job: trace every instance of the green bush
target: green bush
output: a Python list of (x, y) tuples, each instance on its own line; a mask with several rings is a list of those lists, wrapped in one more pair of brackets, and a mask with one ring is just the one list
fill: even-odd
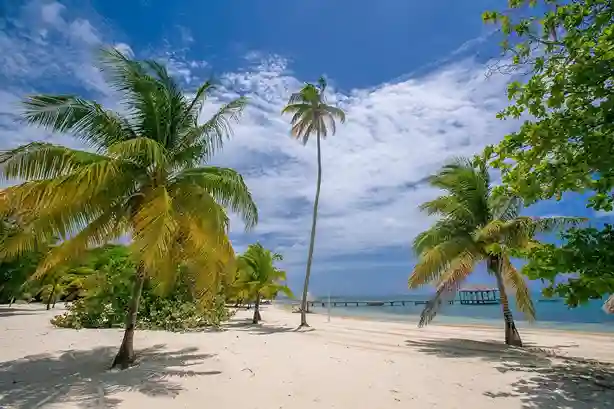
[[(94, 272), (85, 282), (84, 297), (72, 303), (66, 313), (55, 317), (50, 321), (53, 325), (64, 328), (111, 328), (124, 326), (132, 289), (132, 281), (135, 276), (135, 268), (129, 256), (127, 249), (122, 246), (110, 246), (97, 256), (97, 260), (90, 265)], [(162, 294), (153, 282), (147, 282), (143, 289), (137, 319), (137, 327), (143, 329), (154, 329), (172, 331), (188, 331), (210, 326), (216, 327), (231, 317), (231, 311), (226, 308), (224, 297), (219, 296), (206, 305), (202, 305), (195, 300), (188, 284), (180, 274), (175, 286)]]
[[(195, 302), (177, 302), (170, 297), (142, 297), (136, 326), (141, 329), (148, 329), (172, 331), (183, 331), (196, 330), (206, 327), (218, 327), (224, 321), (228, 320), (233, 312), (225, 307), (222, 297), (210, 306), (205, 308), (200, 306)], [(64, 314), (55, 316), (50, 322), (57, 327), (78, 329), (85, 328), (104, 328), (123, 327), (125, 320), (126, 309), (120, 307), (118, 303), (101, 303), (99, 299), (94, 300), (85, 298), (74, 302)]]

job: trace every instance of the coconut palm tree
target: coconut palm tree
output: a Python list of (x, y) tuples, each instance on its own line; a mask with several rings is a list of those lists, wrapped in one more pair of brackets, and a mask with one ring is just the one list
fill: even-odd
[(34, 142), (0, 154), (1, 174), (5, 179), (26, 181), (4, 190), (5, 201), (0, 201), (0, 210), (15, 202), (35, 215), (29, 227), (6, 242), (3, 251), (7, 256), (15, 256), (31, 248), (49, 235), (61, 237), (61, 243), (52, 249), (37, 268), (38, 276), (92, 248), (129, 236), (137, 268), (123, 341), (113, 364), (125, 368), (135, 361), (133, 340), (140, 295), (146, 278), (167, 284), (175, 279), (178, 264), (183, 264), (193, 277), (192, 281), (203, 301), (217, 291), (219, 277), (234, 263), (234, 252), (227, 236), (229, 222), (225, 208), (240, 214), (248, 229), (257, 223), (257, 210), (250, 193), (241, 176), (231, 169), (205, 165), (229, 135), (231, 121), (236, 120), (246, 102), (242, 98), (229, 102), (204, 122), (199, 121), (199, 114), (212, 85), (208, 82), (199, 87), (191, 98), (185, 95), (164, 66), (154, 61), (132, 61), (115, 49), (101, 52), (100, 69), (121, 98), (121, 112), (114, 112), (93, 101), (67, 95), (40, 95), (28, 97), (24, 102), (23, 119), (53, 132), (71, 134), (90, 147), (92, 151), (82, 151), (48, 143)]
[(73, 298), (84, 290), (84, 282), (94, 271), (85, 267), (77, 267), (71, 268), (68, 266), (61, 266), (47, 272), (40, 280), (40, 294), (46, 301), (46, 308), (48, 311), (51, 307), (55, 307), (56, 302), (60, 297), (65, 296)]
[(321, 147), (321, 139), (326, 137), (329, 133), (334, 135), (336, 130), (336, 120), (345, 123), (345, 113), (341, 109), (327, 104), (325, 99), (326, 81), (322, 76), (316, 84), (307, 83), (300, 91), (291, 95), (288, 103), (283, 110), (283, 114), (293, 114), (291, 121), (292, 127), (291, 132), (292, 136), (306, 144), (311, 136), (315, 134), (317, 150), (317, 177), (316, 192), (314, 201), (311, 231), (305, 278), (301, 303), (301, 327), (308, 327), (306, 318), (307, 304), (307, 298), (315, 240), (318, 208), (322, 174)]
[(255, 303), (254, 314), (252, 322), (257, 325), (261, 319), (260, 308), (260, 303), (263, 298), (274, 298), (280, 291), (288, 296), (293, 297), (291, 290), (285, 285), (286, 277), (286, 272), (275, 267), (274, 262), (283, 260), (282, 256), (264, 248), (260, 243), (256, 243), (249, 246), (247, 250), (238, 257), (237, 266), (237, 279), (234, 284), (235, 288), (239, 289), (238, 293), (243, 293), (245, 298), (253, 299)]
[(511, 263), (511, 257), (538, 244), (535, 238), (536, 233), (547, 232), (565, 225), (578, 223), (580, 219), (560, 217), (546, 218), (536, 218), (520, 216), (521, 202), (518, 198), (503, 194), (493, 194), (487, 168), (484, 161), (478, 158), (473, 160), (458, 159), (445, 166), (435, 175), (430, 178), (430, 184), (434, 187), (444, 190), (445, 194), (422, 205), (421, 209), (440, 218), (432, 227), (416, 237), (412, 246), (420, 258), (409, 279), (409, 287), (413, 288), (432, 283), (436, 284), (436, 294), (422, 312), (420, 326), (428, 324), (435, 316), (444, 299), (454, 297), (456, 291), (479, 263), (485, 262), (487, 271), (495, 277), (500, 296), (505, 325), (505, 341), (507, 345), (523, 346), (510, 309), (507, 291), (514, 292), (518, 309), (530, 320), (535, 319), (535, 311), (527, 285), (519, 271)]

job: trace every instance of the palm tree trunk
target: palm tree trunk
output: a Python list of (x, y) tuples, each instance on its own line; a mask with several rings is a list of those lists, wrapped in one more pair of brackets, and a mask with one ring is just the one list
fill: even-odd
[(252, 323), (254, 324), (258, 324), (261, 319), (260, 310), (259, 312), (260, 302), (260, 295), (258, 294), (255, 301), (254, 313)]
[(135, 362), (134, 343), (134, 336), (140, 299), (145, 279), (144, 269), (141, 263), (137, 269), (137, 270), (131, 298), (126, 318), (126, 326), (121, 346), (112, 364), (111, 368), (118, 366), (122, 369), (126, 369)]
[(317, 217), (319, 199), (320, 193), (322, 173), (321, 148), (321, 141), (320, 132), (318, 128), (317, 135), (317, 181), (316, 192), (313, 209), (312, 225), (311, 230), (310, 241), (305, 278), (301, 304), (301, 322), (300, 327), (309, 327), (306, 319), (306, 315), (308, 308), (307, 299), (313, 254), (315, 241)]
[(500, 296), (505, 325), (505, 344), (513, 346), (522, 347), (522, 341), (514, 321), (512, 313), (509, 307), (509, 300), (506, 293), (501, 271), (502, 263), (499, 257), (492, 261), (493, 268), (493, 272), (496, 278)]
[(53, 284), (51, 292), (47, 300), (46, 306), (46, 310), (50, 310), (51, 303), (55, 295), (56, 288), (55, 284), (54, 286)]

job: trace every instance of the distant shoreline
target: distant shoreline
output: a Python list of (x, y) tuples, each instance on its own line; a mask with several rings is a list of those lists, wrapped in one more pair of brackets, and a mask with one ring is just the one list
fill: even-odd
[[(531, 324), (523, 320), (518, 320), (516, 324), (522, 332), (541, 333), (547, 332), (566, 333), (576, 333), (595, 336), (612, 338), (614, 335), (614, 327), (607, 324), (595, 323), (569, 323), (548, 321), (540, 323), (539, 319), (535, 324)], [(361, 321), (376, 322), (396, 324), (406, 324), (416, 327), (419, 319), (419, 315), (411, 314), (406, 315), (386, 313), (368, 315), (370, 314), (358, 314), (344, 313), (343, 307), (332, 307), (331, 319), (337, 318)], [(441, 327), (465, 329), (469, 328), (491, 330), (503, 327), (503, 319), (498, 326), (495, 319), (484, 319), (468, 317), (464, 317), (469, 320), (473, 320), (478, 322), (447, 322), (435, 319), (433, 323), (429, 324), (429, 327)], [(291, 303), (274, 301), (272, 305), (276, 308), (286, 311), (290, 311), (299, 304), (296, 302)], [(320, 307), (310, 309), (310, 315), (326, 316), (328, 312)], [(602, 331), (581, 327), (591, 327), (593, 326), (601, 326), (605, 329)], [(441, 316), (444, 320), (450, 316)], [(463, 317), (458, 317), (460, 321)]]

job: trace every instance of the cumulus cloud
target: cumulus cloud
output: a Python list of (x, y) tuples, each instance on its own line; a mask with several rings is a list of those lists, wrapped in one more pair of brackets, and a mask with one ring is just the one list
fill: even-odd
[[(486, 79), (484, 66), (466, 60), (452, 63), (426, 75), (365, 90), (355, 90), (346, 95), (332, 90), (328, 100), (335, 101), (347, 112), (347, 124), (338, 127), (338, 132), (323, 142), (323, 180), (316, 252), (319, 260), (350, 254), (362, 254), (396, 246), (408, 247), (414, 236), (431, 222), (418, 209), (419, 204), (437, 194), (424, 180), (451, 157), (476, 154), (487, 144), (499, 140), (512, 124), (495, 120), (495, 114), (505, 103), (505, 78), (493, 76)], [(269, 58), (252, 70), (227, 75), (225, 81), (228, 92), (222, 91), (222, 98), (229, 98), (239, 92), (250, 96), (251, 103), (240, 123), (235, 128), (235, 135), (217, 161), (242, 169), (261, 209), (261, 221), (257, 231), (272, 238), (288, 256), (291, 264), (303, 264), (305, 259), (316, 177), (316, 158), (315, 143), (311, 142), (304, 146), (289, 137), (289, 120), (279, 115), (290, 92), (301, 86), (302, 82), (287, 73), (284, 59), (273, 60)]]
[[(339, 256), (356, 258), (390, 248), (406, 247), (407, 263), (410, 259), (409, 245), (414, 236), (431, 223), (418, 209), (418, 205), (438, 194), (424, 180), (451, 157), (478, 153), (486, 144), (498, 141), (513, 125), (495, 119), (495, 113), (505, 105), (505, 76), (485, 76), (485, 66), (471, 59), (448, 63), (422, 75), (346, 93), (330, 88), (328, 99), (347, 111), (347, 124), (338, 126), (338, 132), (323, 142), (323, 179), (316, 245), (315, 272), (334, 268)], [(203, 112), (205, 118), (221, 104), (240, 95), (247, 95), (250, 103), (224, 150), (215, 160), (215, 164), (234, 167), (242, 172), (254, 195), (260, 210), (260, 222), (253, 234), (245, 235), (238, 221), (233, 224), (232, 237), (240, 249), (250, 240), (259, 239), (284, 254), (290, 274), (300, 275), (306, 258), (316, 177), (316, 152), (313, 140), (304, 146), (289, 136), (289, 119), (280, 115), (289, 94), (309, 79), (295, 77), (282, 57), (253, 52), (247, 56), (248, 68), (224, 74), (220, 85)], [(0, 149), (39, 139), (77, 146), (68, 136), (49, 135), (13, 122), (14, 106), (24, 93), (44, 90), (58, 92), (78, 89), (110, 106), (118, 103), (93, 65), (91, 46), (103, 42), (103, 35), (85, 19), (66, 17), (63, 8), (55, 3), (36, 4), (38, 16), (35, 22), (13, 36), (9, 30), (0, 34), (0, 45), (5, 51), (0, 57), (0, 84), (17, 84), (0, 94)], [(175, 55), (167, 56), (171, 70), (191, 88), (202, 79), (198, 71), (207, 65), (205, 61), (188, 61)], [(114, 44), (127, 55), (134, 54), (129, 44)], [(406, 261), (393, 260), (386, 263), (397, 265)]]

